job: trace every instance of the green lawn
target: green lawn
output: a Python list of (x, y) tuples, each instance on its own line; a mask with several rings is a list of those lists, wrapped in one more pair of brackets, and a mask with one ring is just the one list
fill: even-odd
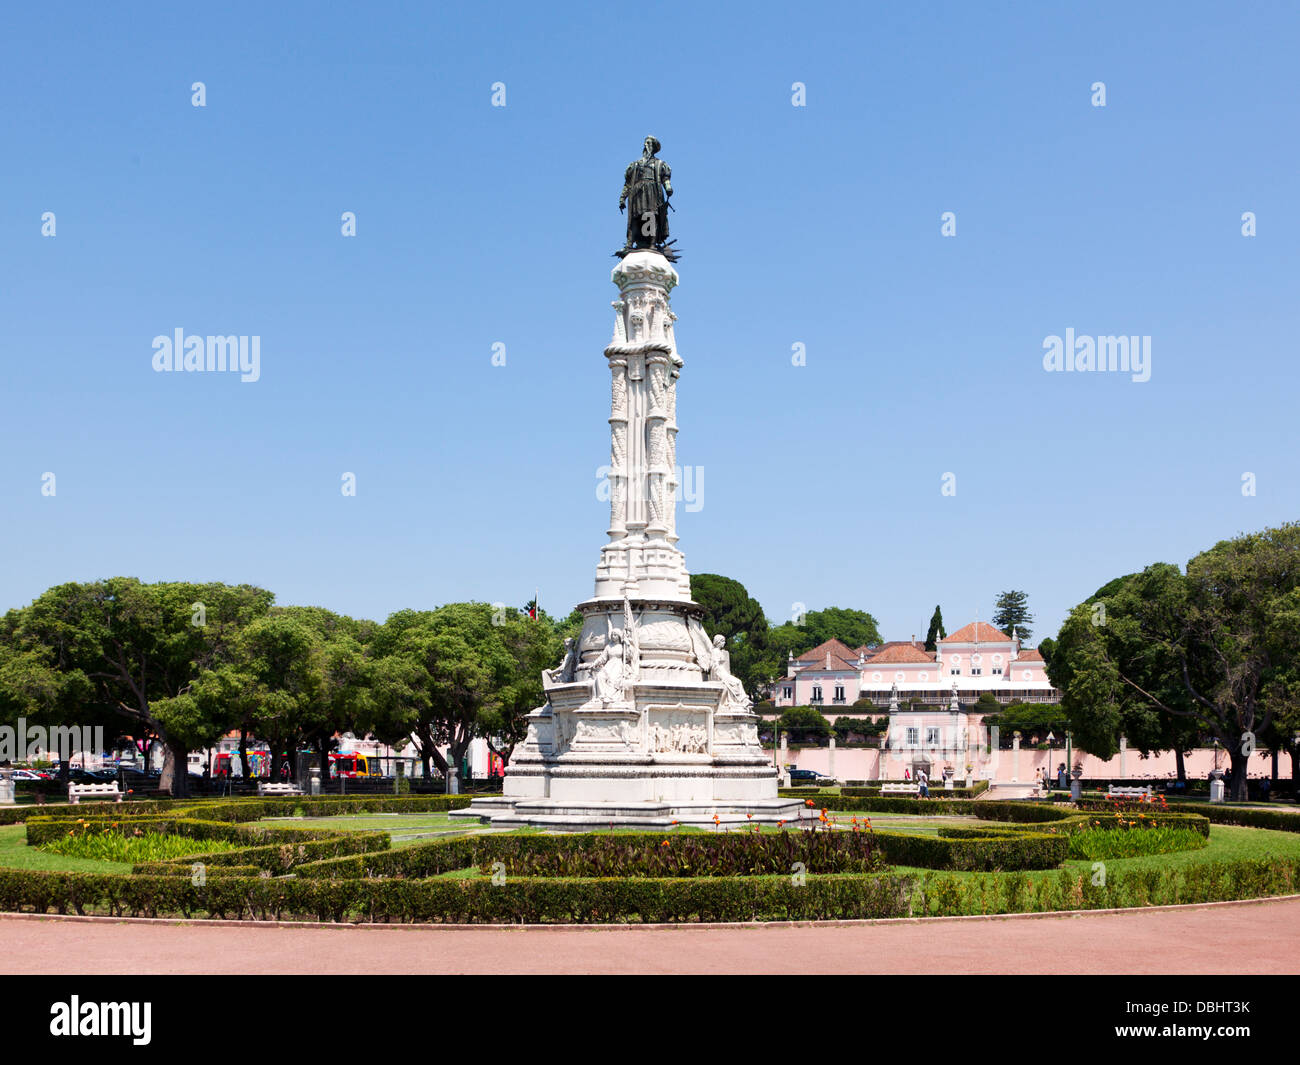
[(451, 818), (444, 812), (404, 814), (366, 814), (325, 817), (269, 818), (261, 822), (279, 828), (290, 828), (308, 831), (317, 828), (354, 831), (384, 831), (390, 833), (393, 847), (397, 848), (439, 837), (476, 832), (488, 827), (473, 819)]
[[(1199, 850), (1108, 861), (1106, 867), (1118, 870), (1150, 868), (1168, 870), (1216, 860), (1277, 857), (1300, 858), (1300, 833), (1212, 824), (1208, 846)], [(489, 827), (469, 819), (453, 819), (442, 813), (415, 813), (411, 814), (373, 814), (320, 818), (275, 818), (263, 823), (309, 830), (316, 827), (361, 831), (380, 830), (389, 832), (396, 848), (439, 837), (485, 830)], [(24, 825), (0, 827), (0, 867), (69, 872), (130, 873), (130, 864), (52, 854), (26, 845)], [(970, 816), (918, 816), (903, 814), (871, 814), (873, 828), (932, 835), (945, 825), (983, 823)], [(851, 818), (868, 816), (859, 812), (835, 815), (840, 826), (848, 827)], [(1066, 861), (1065, 867), (1089, 872), (1092, 863), (1085, 861)], [(455, 877), (478, 877), (477, 868), (444, 874)], [(898, 866), (895, 871), (925, 874), (934, 871)], [(988, 874), (955, 872), (947, 875), (962, 877)], [(521, 834), (537, 834), (540, 829), (517, 830)], [(677, 828), (676, 833), (700, 830)], [(1029, 876), (1056, 875), (1054, 871)], [(765, 832), (779, 829), (764, 827)]]
[[(1170, 871), (1192, 865), (1215, 861), (1245, 859), (1264, 859), (1273, 857), (1300, 858), (1300, 834), (1271, 830), (1219, 825), (1211, 825), (1208, 845), (1201, 849), (1123, 859), (1108, 859), (1105, 864), (1108, 870), (1120, 871), (1146, 869)], [(1067, 860), (1061, 867), (1091, 873), (1092, 862), (1085, 860)], [(895, 871), (925, 874), (933, 871), (914, 867), (896, 866)], [(985, 876), (990, 874), (971, 872), (947, 872), (943, 875), (959, 877)], [(1057, 874), (1057, 869), (1024, 874), (1032, 878)]]
[(27, 846), (25, 827), (21, 825), (0, 827), (0, 867), (61, 872), (80, 872), (129, 874), (132, 867), (130, 863), (106, 861), (62, 855)]

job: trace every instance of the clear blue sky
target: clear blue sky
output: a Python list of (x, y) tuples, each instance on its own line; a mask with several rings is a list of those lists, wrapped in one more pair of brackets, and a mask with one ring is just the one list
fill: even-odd
[[(703, 509), (678, 516), (688, 568), (739, 578), (778, 623), (796, 602), (870, 609), (889, 639), (922, 632), (937, 601), (951, 629), (989, 611), (1000, 589), (1026, 589), (1042, 637), (1103, 581), (1156, 560), (1182, 562), (1225, 536), (1300, 517), (1297, 416), (1297, 8), (1280, 4), (840, 4), (534, 5), (85, 5), (7, 8), (0, 30), (0, 336), (4, 380), (0, 444), (0, 609), (25, 604), (53, 583), (113, 575), (261, 583), (284, 603), (317, 604), (365, 618), (467, 598), (521, 604), (540, 588), (543, 607), (561, 615), (590, 593), (608, 507), (596, 498), (596, 470), (608, 457), (609, 272), (624, 229), (616, 204), (623, 168), (653, 132), (673, 169), (682, 284), (674, 298), (681, 355), (679, 461), (704, 468)], [(153, 372), (151, 340), (175, 330), (261, 336), (261, 380)], [(1043, 339), (1066, 332), (1152, 336), (1152, 378), (1043, 372)], [(341, 212), (356, 211), (358, 236), (340, 236)], [(957, 236), (940, 236), (941, 212), (956, 211)], [(1242, 212), (1257, 213), (1258, 237), (1241, 236)], [(190, 106), (193, 81), (207, 85), (207, 107)], [(790, 106), (794, 81), (806, 83), (807, 107)], [(1094, 81), (1106, 83), (1107, 107), (1090, 106)], [(341, 495), (343, 472), (357, 474), (356, 498)], [(57, 236), (40, 235), (44, 211), (56, 213)], [(791, 344), (806, 344), (807, 366), (791, 366)], [(506, 108), (490, 106), (496, 81), (506, 83)], [(1242, 473), (1257, 475), (1257, 496), (1242, 496)], [(943, 473), (957, 474), (957, 495), (940, 494)], [(56, 473), (56, 496), (41, 495), (43, 473)]]

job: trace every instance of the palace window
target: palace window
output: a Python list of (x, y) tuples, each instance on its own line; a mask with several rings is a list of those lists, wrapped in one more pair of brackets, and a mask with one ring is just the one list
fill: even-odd
[(982, 671), (981, 668), (972, 668), (971, 675), (975, 676), (980, 675)]
[(962, 671), (958, 668), (950, 669), (950, 675), (960, 675)]
[(918, 744), (919, 736), (919, 729), (915, 727), (910, 727), (906, 729), (906, 742), (908, 746), (915, 746)]
[(782, 690), (783, 692), (783, 698), (789, 699), (793, 698), (793, 686), (784, 686)]
[(837, 685), (834, 690), (834, 701), (841, 703), (845, 701), (845, 688), (841, 685)]
[(822, 689), (820, 685), (815, 685), (812, 689), (812, 693), (810, 702), (819, 703), (823, 701)]
[(1003, 671), (1001, 667), (994, 667), (991, 672), (995, 675), (1002, 675)]
[(927, 746), (938, 746), (940, 743), (940, 728), (936, 726), (931, 726), (926, 728), (926, 742)]

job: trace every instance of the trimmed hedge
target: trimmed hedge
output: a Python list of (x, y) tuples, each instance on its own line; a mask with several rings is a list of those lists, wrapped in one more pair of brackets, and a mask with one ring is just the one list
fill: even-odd
[(1005, 829), (968, 829), (962, 832), (941, 829), (938, 836), (919, 835), (882, 831), (874, 833), (882, 855), (890, 864), (956, 871), (1002, 871), (1055, 868), (1066, 858), (1069, 837), (1065, 834), (1032, 833)]
[(1206, 818), (1213, 823), (1270, 829), (1291, 832), (1300, 832), (1300, 812), (1291, 813), (1280, 810), (1271, 810), (1206, 803), (1177, 802), (1171, 805), (1171, 810), (1190, 811)]
[(483, 879), (357, 880), (215, 877), (199, 887), (183, 876), (116, 876), (0, 870), (0, 911), (76, 913), (107, 913), (113, 916), (208, 916), (222, 919), (469, 923), (604, 923), (854, 919), (906, 916), (910, 905), (910, 879), (882, 875), (809, 877), (800, 885), (789, 876), (726, 878), (643, 878), (609, 879), (517, 878), (498, 885)]
[(88, 820), (135, 818), (142, 815), (159, 814), (222, 821), (255, 821), (263, 818), (301, 815), (305, 817), (342, 816), (369, 813), (412, 813), (441, 812), (468, 807), (473, 800), (473, 795), (423, 795), (407, 796), (374, 795), (360, 796), (249, 797), (139, 800), (120, 803), (106, 802), (88, 802), (75, 805), (65, 803), (36, 806), (0, 807), (0, 826), (23, 823), (30, 818), (54, 816)]
[(1168, 869), (1112, 869), (1099, 884), (1089, 870), (1063, 869), (1054, 874), (1015, 873), (997, 877), (980, 875), (957, 877), (946, 874), (927, 874), (917, 882), (912, 908), (914, 915), (942, 916), (1142, 907), (1227, 901), (1292, 894), (1300, 890), (1300, 859), (1278, 858), (1209, 862)]
[(580, 834), (545, 836), (493, 835), (436, 840), (408, 847), (299, 865), (295, 870), (299, 877), (423, 879), (474, 866), (486, 873), (495, 862), (503, 863), (507, 875), (542, 876), (676, 876), (697, 877), (789, 873), (795, 861), (803, 861), (809, 874), (869, 871), (877, 854), (886, 862), (938, 869), (980, 871), (1053, 868), (1064, 859), (1068, 845), (1066, 834), (1030, 833), (1014, 829), (989, 827), (947, 831), (935, 836), (890, 831), (674, 834), (664, 848), (664, 834)]
[[(507, 875), (558, 877), (697, 877), (787, 875), (801, 862), (809, 874), (862, 873), (883, 871), (876, 839), (871, 832), (787, 832), (685, 833), (668, 837), (662, 834), (585, 835), (580, 846), (572, 846), (572, 836), (559, 845), (536, 846), (536, 836), (497, 859)], [(480, 872), (488, 874), (490, 857), (479, 860)]]
[(332, 858), (387, 850), (390, 846), (390, 838), (387, 833), (351, 833), (338, 837), (245, 848), (228, 851), (204, 852), (200, 849), (193, 854), (161, 862), (136, 863), (131, 873), (157, 874), (172, 866), (188, 872), (195, 861), (200, 861), (209, 869), (225, 866), (248, 867), (275, 872), (286, 872), (303, 864)]
[(217, 876), (198, 887), (186, 876), (117, 876), (0, 869), (0, 911), (107, 914), (114, 916), (208, 916), (223, 919), (488, 923), (696, 922), (703, 921), (814, 920), (1031, 912), (1197, 903), (1290, 894), (1300, 891), (1300, 859), (1269, 859), (1206, 863), (1168, 870), (1114, 870), (1098, 885), (1086, 870), (1065, 869), (1055, 873), (896, 876), (887, 874), (808, 876), (801, 886), (791, 877), (575, 879), (560, 878), (514, 878), (497, 885), (486, 879), (356, 880)]

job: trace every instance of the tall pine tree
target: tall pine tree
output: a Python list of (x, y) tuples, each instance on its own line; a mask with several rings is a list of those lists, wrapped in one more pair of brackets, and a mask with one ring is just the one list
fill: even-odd
[(1031, 625), (1034, 619), (1027, 607), (1027, 592), (1012, 590), (1001, 593), (997, 598), (991, 624), (1011, 636), (1013, 626), (1022, 642), (1027, 642), (1031, 635)]
[(937, 651), (937, 640), (946, 637), (940, 606), (936, 605), (934, 612), (930, 621), (925, 643), (925, 650), (931, 652)]

